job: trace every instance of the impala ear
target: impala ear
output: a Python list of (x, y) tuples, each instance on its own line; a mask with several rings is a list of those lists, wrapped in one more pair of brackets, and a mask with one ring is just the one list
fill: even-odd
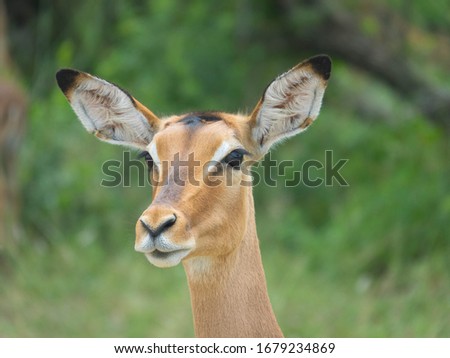
[(299, 64), (287, 72), (276, 78), (267, 88), (250, 117), (251, 138), (260, 154), (264, 155), (273, 144), (306, 130), (311, 123), (315, 120), (319, 113), (323, 96), (331, 70), (331, 59), (325, 55), (319, 55), (311, 58)]
[(154, 114), (125, 91), (115, 85), (86, 73), (70, 69), (62, 69), (56, 73), (57, 82), (78, 117), (88, 132), (92, 133), (101, 140), (111, 143), (143, 149), (151, 142), (154, 134), (158, 131), (161, 121)]

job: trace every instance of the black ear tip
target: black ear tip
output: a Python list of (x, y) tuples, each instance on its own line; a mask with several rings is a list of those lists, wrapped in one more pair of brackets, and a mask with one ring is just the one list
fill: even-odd
[(63, 92), (66, 93), (70, 88), (72, 86), (76, 79), (76, 77), (80, 75), (80, 72), (76, 70), (70, 69), (60, 69), (56, 74), (56, 78), (58, 85)]
[(318, 55), (309, 59), (308, 61), (312, 66), (315, 71), (319, 74), (327, 81), (330, 77), (331, 69), (332, 65), (331, 58), (327, 55)]

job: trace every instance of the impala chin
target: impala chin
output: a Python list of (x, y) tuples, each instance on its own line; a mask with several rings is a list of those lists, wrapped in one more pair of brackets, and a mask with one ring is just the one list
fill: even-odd
[(192, 239), (188, 240), (182, 244), (174, 243), (165, 235), (161, 234), (156, 239), (152, 239), (150, 235), (146, 234), (142, 239), (136, 241), (135, 246), (136, 251), (144, 253), (150, 263), (160, 268), (176, 266), (191, 252), (194, 247), (194, 240)]
[(181, 249), (173, 251), (167, 252), (160, 251), (156, 249), (153, 251), (145, 254), (150, 263), (157, 267), (162, 268), (172, 267), (178, 265), (181, 261), (183, 259), (190, 253), (191, 249)]

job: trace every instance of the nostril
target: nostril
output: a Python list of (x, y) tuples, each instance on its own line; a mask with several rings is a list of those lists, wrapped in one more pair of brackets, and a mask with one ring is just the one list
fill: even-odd
[(173, 214), (171, 216), (163, 218), (162, 222), (155, 228), (148, 224), (145, 220), (141, 218), (140, 221), (145, 230), (149, 233), (151, 237), (156, 237), (172, 226), (173, 226), (177, 219), (177, 215)]
[(172, 216), (167, 219), (165, 223), (161, 224), (160, 227), (164, 225), (164, 230), (170, 227), (176, 222), (177, 218), (177, 217), (174, 213)]
[(150, 225), (148, 224), (141, 218), (139, 221), (140, 221), (145, 230), (151, 234), (151, 236), (153, 232), (154, 232)]
[(177, 218), (175, 214), (173, 214), (173, 215), (167, 218), (164, 218), (164, 221), (161, 223), (160, 224), (156, 230), (155, 235), (156, 236), (157, 236), (172, 226), (173, 226), (176, 221)]

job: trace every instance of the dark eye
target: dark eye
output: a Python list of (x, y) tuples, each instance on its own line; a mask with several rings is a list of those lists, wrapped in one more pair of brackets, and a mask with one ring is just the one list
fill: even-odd
[(138, 156), (139, 160), (140, 158), (144, 158), (150, 170), (153, 166), (153, 159), (150, 154), (146, 151), (142, 151)]
[(228, 165), (234, 169), (240, 169), (241, 166), (245, 155), (249, 153), (243, 149), (238, 149), (229, 153), (222, 161), (223, 163)]

